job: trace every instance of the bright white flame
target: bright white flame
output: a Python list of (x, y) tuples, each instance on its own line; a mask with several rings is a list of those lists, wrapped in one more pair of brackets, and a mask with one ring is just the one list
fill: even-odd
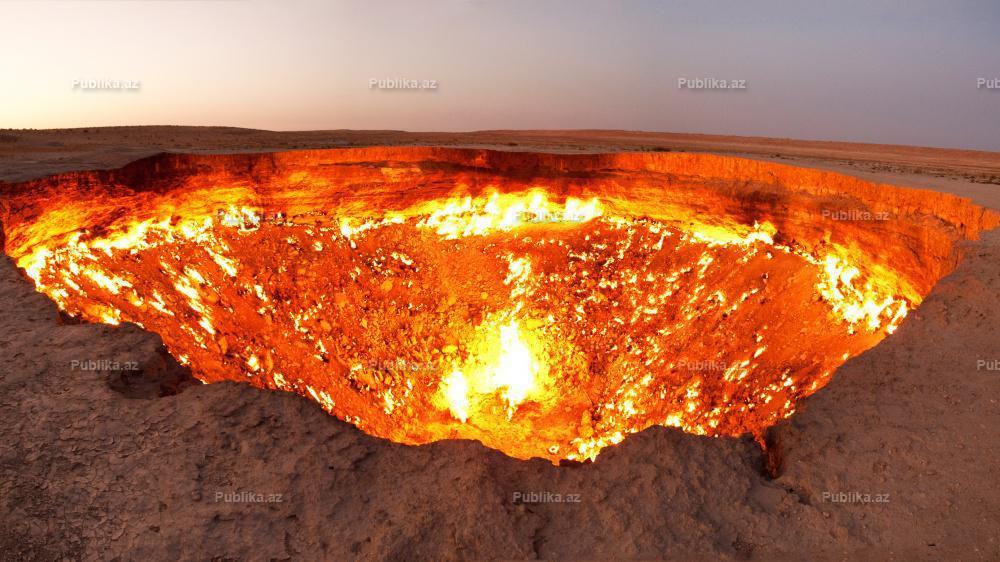
[(457, 367), (441, 381), (439, 396), (453, 416), (463, 422), (469, 419), (473, 397), (478, 401), (499, 392), (507, 406), (508, 419), (512, 416), (518, 406), (536, 389), (538, 376), (541, 366), (524, 340), (516, 320), (512, 319), (499, 327), (499, 346), (494, 342), (483, 346), (484, 353), (472, 360), (468, 375)]
[(504, 395), (509, 405), (513, 408), (525, 399), (534, 386), (539, 367), (532, 355), (530, 350), (520, 336), (519, 328), (515, 320), (511, 320), (508, 324), (500, 327), (501, 354), (492, 374), (492, 385), (496, 388), (505, 388)]
[(468, 390), (468, 384), (463, 373), (460, 370), (456, 369), (442, 381), (441, 391), (444, 398), (448, 405), (449, 409), (454, 417), (464, 423), (468, 418), (469, 403)]

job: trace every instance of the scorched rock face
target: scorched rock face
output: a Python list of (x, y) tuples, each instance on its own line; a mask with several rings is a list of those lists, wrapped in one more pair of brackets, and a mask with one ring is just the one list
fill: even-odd
[(650, 425), (672, 425), (697, 434), (730, 435), (760, 431), (794, 411), (796, 401), (824, 386), (838, 366), (890, 334), (956, 260), (952, 243), (996, 224), (996, 217), (951, 196), (867, 184), (841, 176), (750, 161), (701, 155), (630, 154), (574, 156), (415, 148), (395, 148), (230, 156), (163, 155), (115, 171), (68, 174), (3, 188), (2, 211), (5, 251), (66, 312), (97, 322), (133, 322), (161, 335), (171, 352), (205, 382), (232, 380), (303, 394), (368, 433), (411, 445), (449, 438), (473, 438), (517, 458), (584, 459)]

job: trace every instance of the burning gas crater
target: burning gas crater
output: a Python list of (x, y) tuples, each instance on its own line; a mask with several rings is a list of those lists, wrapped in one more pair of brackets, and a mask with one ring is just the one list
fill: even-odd
[[(743, 222), (682, 212), (675, 202), (652, 214), (648, 203), (630, 208), (627, 195), (592, 184), (570, 196), (558, 180), (477, 180), (467, 172), (434, 171), (433, 188), (423, 187), (414, 165), (378, 165), (381, 199), (329, 197), (315, 191), (350, 188), (350, 181), (292, 172), (266, 193), (259, 186), (275, 179), (234, 180), (232, 173), (202, 171), (170, 189), (135, 189), (105, 178), (106, 188), (58, 177), (46, 184), (92, 195), (57, 204), (5, 202), (6, 249), (38, 287), (67, 312), (98, 323), (132, 322), (160, 335), (173, 354), (205, 382), (231, 380), (298, 393), (370, 434), (411, 445), (456, 438), (474, 439), (517, 458), (593, 459), (602, 449), (652, 425), (668, 425), (701, 435), (757, 434), (795, 410), (796, 401), (822, 387), (840, 365), (890, 334), (922, 297), (909, 277), (852, 246), (851, 241), (799, 244), (764, 214)], [(413, 179), (389, 195), (402, 175)], [(37, 183), (24, 193), (40, 194)]]

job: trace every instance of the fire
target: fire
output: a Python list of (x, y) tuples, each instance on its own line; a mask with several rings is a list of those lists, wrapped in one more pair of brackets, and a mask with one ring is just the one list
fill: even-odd
[(432, 202), (418, 208), (416, 212), (431, 209), (429, 216), (418, 222), (418, 227), (433, 229), (447, 241), (469, 236), (480, 236), (499, 231), (507, 231), (531, 223), (553, 223), (557, 222), (580, 223), (589, 221), (601, 215), (598, 198), (592, 198), (586, 202), (570, 196), (562, 205), (550, 201), (547, 192), (537, 188), (526, 193), (502, 195), (496, 191), (487, 197), (474, 197), (454, 198), (441, 202)]
[(469, 397), (469, 386), (464, 374), (460, 370), (455, 369), (441, 381), (441, 396), (443, 397), (445, 407), (447, 407), (454, 417), (464, 423), (468, 418), (470, 402)]
[(829, 254), (823, 262), (825, 275), (817, 285), (818, 292), (832, 305), (834, 313), (852, 325), (863, 323), (868, 330), (878, 330), (884, 322), (888, 322), (887, 329), (889, 333), (894, 332), (899, 323), (905, 318), (908, 310), (907, 304), (891, 295), (880, 295), (870, 279), (860, 289), (855, 283), (860, 274), (858, 268), (846, 263), (836, 255)]
[(520, 330), (515, 320), (511, 320), (509, 323), (500, 327), (500, 350), (498, 360), (491, 370), (489, 381), (491, 386), (504, 389), (504, 397), (510, 408), (514, 408), (526, 398), (535, 385), (535, 378), (539, 372), (539, 367), (530, 350), (520, 336)]
[[(476, 188), (457, 182), (428, 196), (388, 189), (383, 208), (344, 196), (335, 203), (289, 187), (255, 197), (246, 186), (196, 187), (144, 194), (141, 206), (113, 198), (44, 209), (13, 229), (5, 223), (6, 249), (38, 287), (68, 313), (99, 323), (135, 322), (161, 335), (168, 348), (204, 382), (231, 380), (298, 393), (369, 433), (408, 444), (455, 438), (475, 439), (520, 458), (586, 459), (652, 425), (676, 427), (695, 434), (716, 436), (758, 432), (795, 411), (795, 402), (823, 387), (837, 367), (889, 335), (921, 300), (911, 279), (874, 260), (856, 243), (802, 244), (762, 215), (746, 221), (714, 219), (673, 206), (651, 214), (631, 206), (618, 186), (589, 190), (584, 183), (567, 192), (532, 183), (516, 189), (501, 182)], [(407, 174), (388, 174), (392, 181), (406, 181)]]
[[(296, 382), (278, 373), (273, 342), (302, 337), (320, 373), (336, 354), (336, 363), (355, 361), (349, 375), (375, 395), (379, 415), (397, 416), (400, 411), (444, 412), (461, 426), (446, 430), (510, 449), (512, 444), (494, 441), (512, 431), (558, 436), (545, 450), (562, 450), (567, 458), (593, 458), (600, 450), (653, 422), (700, 434), (740, 432), (789, 414), (800, 388), (787, 377), (757, 390), (769, 347), (756, 344), (717, 376), (696, 371), (688, 385), (680, 388), (679, 401), (654, 422), (663, 406), (643, 396), (659, 394), (669, 405), (670, 385), (662, 377), (678, 370), (668, 359), (688, 345), (701, 316), (714, 309), (732, 316), (763, 287), (748, 286), (733, 292), (706, 289), (710, 279), (728, 276), (718, 263), (733, 260), (763, 264), (781, 254), (783, 262), (817, 266), (813, 289), (850, 334), (859, 327), (876, 337), (892, 330), (905, 315), (908, 303), (840, 255), (815, 256), (799, 248), (775, 244), (776, 228), (767, 222), (740, 227), (704, 226), (685, 228), (642, 218), (607, 216), (598, 198), (567, 198), (559, 203), (538, 187), (527, 191), (429, 201), (381, 218), (333, 217), (331, 227), (297, 226), (282, 215), (267, 216), (260, 208), (228, 204), (204, 216), (154, 218), (120, 224), (102, 233), (75, 231), (64, 246), (38, 246), (18, 259), (36, 285), (68, 311), (103, 323), (140, 322), (160, 331), (169, 346), (196, 366), (209, 364), (205, 354), (221, 353), (238, 361), (197, 372), (208, 381), (239, 376), (261, 385), (299, 391), (360, 426), (373, 423), (339, 408), (345, 388)], [(367, 263), (368, 274), (358, 266), (344, 269), (353, 283), (376, 272), (375, 290), (383, 295), (415, 284), (398, 273), (388, 277), (377, 275), (393, 259), (402, 273), (427, 267), (430, 247), (385, 250), (376, 240), (395, 229), (430, 232), (436, 244), (476, 244), (482, 250), (495, 246), (502, 273), (476, 303), (483, 308), (482, 322), (465, 330), (464, 341), (442, 346), (421, 375), (433, 393), (421, 399), (417, 379), (400, 379), (390, 386), (366, 373), (363, 352), (349, 352), (344, 343), (316, 333), (333, 330), (329, 314), (351, 304), (341, 293), (292, 296), (279, 284), (263, 281), (266, 264), (251, 265), (251, 247), (240, 241), (264, 233), (299, 255), (307, 250), (320, 259), (331, 251)], [(560, 404), (571, 380), (589, 371), (608, 353), (619, 358), (605, 366), (622, 379), (613, 393), (591, 383), (594, 396), (574, 398), (582, 409), (599, 402), (586, 429), (562, 426)], [(287, 315), (292, 325), (262, 340), (241, 329), (226, 281), (233, 278), (258, 319)], [(148, 255), (166, 283), (152, 284), (125, 266)], [(417, 435), (446, 421), (402, 431), (385, 420), (380, 431), (402, 441), (423, 440)], [(717, 404), (718, 397), (704, 400), (705, 386), (745, 394), (744, 403)], [(303, 267), (290, 264), (276, 266), (279, 276), (294, 266), (296, 276), (309, 275)], [(311, 368), (295, 362), (279, 365), (284, 373)], [(658, 271), (660, 261), (681, 260), (670, 270)], [(311, 297), (320, 298), (310, 307), (303, 307)], [(772, 406), (775, 395), (787, 396)]]
[(518, 323), (514, 318), (492, 330), (489, 338), (479, 342), (465, 369), (455, 368), (441, 383), (440, 396), (453, 416), (464, 423), (468, 420), (473, 407), (489, 416), (491, 397), (500, 397), (504, 403), (508, 420), (512, 417), (521, 403), (540, 390), (538, 378), (543, 369), (537, 358), (525, 341)]

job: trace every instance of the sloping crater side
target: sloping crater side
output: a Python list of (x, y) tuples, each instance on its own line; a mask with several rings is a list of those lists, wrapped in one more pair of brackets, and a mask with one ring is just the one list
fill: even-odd
[(417, 147), (334, 150), (234, 155), (160, 155), (111, 171), (69, 173), (1, 188), (0, 205), (4, 249), (45, 294), (70, 314), (95, 322), (133, 322), (160, 335), (172, 353), (205, 382), (232, 380), (299, 393), (369, 433), (407, 444), (470, 437), (518, 458), (585, 459), (651, 425), (677, 426), (691, 433), (717, 435), (757, 434), (794, 411), (796, 401), (822, 387), (842, 363), (890, 334), (962, 257), (960, 243), (1000, 224), (998, 215), (950, 195), (868, 183), (847, 176), (749, 160), (696, 154), (636, 154), (561, 155)]

